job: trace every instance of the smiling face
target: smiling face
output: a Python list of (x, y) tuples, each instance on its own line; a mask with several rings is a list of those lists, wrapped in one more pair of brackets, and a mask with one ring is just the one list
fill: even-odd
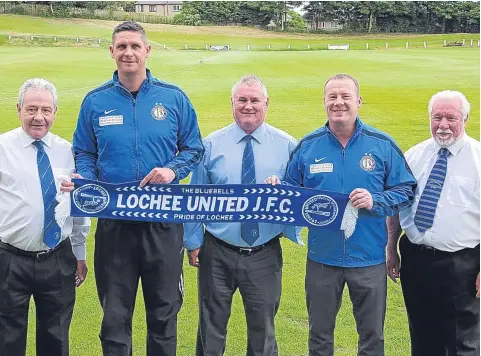
[(431, 132), (433, 137), (440, 146), (445, 148), (451, 146), (461, 138), (465, 131), (465, 121), (463, 118), (460, 99), (438, 99), (433, 103), (431, 115)]
[(335, 126), (353, 126), (357, 116), (362, 100), (357, 92), (355, 83), (349, 79), (333, 79), (326, 84), (324, 92), (324, 105), (330, 125)]
[(264, 122), (268, 108), (268, 99), (265, 95), (262, 88), (259, 84), (254, 84), (250, 85), (246, 84), (240, 84), (237, 88), (232, 98), (232, 110), (234, 118), (237, 123), (247, 134), (251, 134), (253, 132)]
[(144, 63), (150, 54), (151, 46), (146, 44), (141, 34), (133, 31), (123, 31), (115, 34), (113, 38), (113, 43), (110, 47), (111, 56), (116, 62), (119, 73), (119, 75), (133, 75), (138, 74), (145, 75), (146, 68)]
[(35, 139), (42, 139), (49, 131), (55, 119), (56, 109), (54, 106), (54, 102), (52, 94), (46, 89), (40, 89), (28, 88), (24, 94), (22, 108), (17, 103), (17, 110), (20, 121), (21, 121), (23, 130), (30, 136)]

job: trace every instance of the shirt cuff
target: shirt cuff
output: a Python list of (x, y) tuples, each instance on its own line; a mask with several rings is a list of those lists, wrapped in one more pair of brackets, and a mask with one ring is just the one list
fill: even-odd
[(72, 246), (72, 250), (77, 260), (86, 260), (86, 246), (85, 244), (81, 244), (83, 245)]

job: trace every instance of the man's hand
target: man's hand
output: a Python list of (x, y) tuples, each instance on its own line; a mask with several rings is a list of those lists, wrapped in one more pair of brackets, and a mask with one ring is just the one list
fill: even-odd
[(78, 260), (77, 263), (77, 268), (75, 276), (75, 283), (76, 287), (78, 287), (83, 283), (86, 278), (88, 271), (87, 265), (85, 260)]
[(172, 169), (168, 168), (155, 168), (141, 181), (140, 186), (141, 187), (145, 186), (147, 183), (156, 184), (162, 183), (164, 184), (168, 184), (172, 182), (175, 178), (175, 173)]
[(397, 246), (395, 245), (388, 244), (386, 250), (386, 263), (387, 273), (393, 282), (397, 283), (396, 279), (400, 277), (400, 258), (397, 250)]
[(198, 248), (191, 251), (188, 251), (189, 264), (194, 267), (199, 267), (200, 263), (199, 265), (198, 253), (199, 255), (200, 248)]
[(272, 184), (273, 186), (277, 184), (280, 184), (281, 182), (278, 176), (274, 175), (272, 175), (264, 180), (264, 183), (267, 184)]
[(477, 290), (476, 297), (479, 298), (480, 298), (480, 274), (479, 271), (477, 276), (476, 283), (476, 292)]
[(356, 188), (350, 193), (349, 197), (354, 208), (355, 208), (359, 209), (364, 208), (368, 210), (371, 210), (373, 206), (373, 200), (372, 196), (368, 190), (361, 188)]
[[(70, 192), (74, 190), (74, 183), (70, 181), (64, 180), (62, 180), (61, 183), (60, 190), (63, 192)], [(83, 178), (81, 175), (74, 173), (72, 174), (72, 178), (78, 178), (82, 179)]]

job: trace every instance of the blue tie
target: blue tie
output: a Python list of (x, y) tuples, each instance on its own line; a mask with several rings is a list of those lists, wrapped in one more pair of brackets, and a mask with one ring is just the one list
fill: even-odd
[(449, 152), (449, 150), (445, 148), (441, 148), (438, 153), (438, 158), (433, 167), (421, 196), (419, 202), (414, 219), (414, 222), (420, 232), (424, 232), (428, 229), (432, 227), (436, 209), (441, 193), (445, 179), (447, 168), (447, 159)]
[(50, 248), (54, 248), (60, 240), (61, 232), (60, 228), (55, 220), (55, 208), (57, 204), (55, 197), (56, 197), (56, 188), (52, 171), (49, 159), (44, 149), (42, 141), (34, 141), (32, 144), (37, 147), (37, 160), (38, 170), (42, 191), (44, 210), (44, 221), (43, 242)]
[[(241, 182), (243, 184), (256, 184), (255, 167), (255, 163), (253, 150), (252, 145), (252, 136), (247, 134), (244, 138), (246, 144), (244, 149), (242, 165)], [(241, 237), (250, 247), (258, 239), (259, 235), (259, 227), (257, 222), (246, 222), (241, 224)]]

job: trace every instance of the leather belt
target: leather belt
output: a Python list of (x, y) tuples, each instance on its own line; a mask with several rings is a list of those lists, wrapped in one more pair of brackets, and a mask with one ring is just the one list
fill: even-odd
[(69, 244), (65, 242), (68, 240), (68, 237), (61, 242), (53, 249), (38, 251), (26, 251), (15, 247), (9, 244), (0, 241), (0, 249), (4, 250), (16, 255), (31, 258), (37, 260), (42, 260), (46, 259), (52, 255), (57, 251), (63, 247)]
[(241, 247), (232, 245), (216, 237), (209, 233), (212, 237), (212, 238), (216, 243), (220, 245), (236, 252), (241, 255), (245, 255), (249, 256), (256, 253), (260, 251), (266, 247), (275, 243), (279, 241), (280, 234), (263, 244), (257, 246), (249, 247)]

